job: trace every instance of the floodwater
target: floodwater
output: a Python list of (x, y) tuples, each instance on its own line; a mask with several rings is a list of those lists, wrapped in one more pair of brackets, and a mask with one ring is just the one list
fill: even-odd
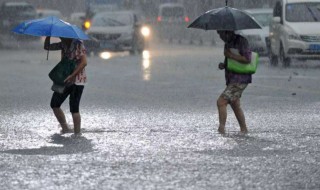
[[(1, 59), (0, 123), (0, 155), (1, 159), (0, 184), (3, 189), (238, 189), (320, 189), (320, 148), (319, 109), (318, 68), (314, 62), (311, 68), (300, 67), (298, 63), (287, 69), (270, 67), (264, 58), (255, 77), (253, 82), (243, 94), (242, 103), (250, 133), (246, 135), (240, 134), (237, 122), (231, 110), (228, 110), (227, 135), (217, 134), (218, 118), (215, 102), (224, 87), (223, 73), (217, 69), (217, 63), (221, 58), (221, 47), (175, 46), (165, 44), (152, 47), (147, 61), (139, 56), (130, 56), (122, 53), (106, 61), (97, 57), (89, 57), (87, 71), (89, 82), (82, 97), (81, 108), (83, 133), (81, 137), (75, 138), (70, 134), (60, 135), (58, 125), (49, 107), (49, 103), (51, 95), (50, 84), (47, 74), (59, 58), (58, 53), (51, 52), (46, 62), (46, 51), (4, 50), (0, 51)], [(63, 106), (68, 122), (72, 125), (67, 102)]]

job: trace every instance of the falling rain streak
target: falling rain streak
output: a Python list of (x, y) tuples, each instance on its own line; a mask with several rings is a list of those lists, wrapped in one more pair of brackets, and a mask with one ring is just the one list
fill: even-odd
[[(281, 48), (270, 53), (270, 48), (275, 48), (273, 38), (278, 31), (270, 32), (270, 21), (280, 24), (282, 19), (273, 17), (282, 12), (275, 8), (277, 0), (227, 0), (227, 6), (244, 10), (262, 25), (262, 29), (242, 30), (236, 33), (245, 37), (253, 51), (259, 52), (260, 59), (257, 71), (241, 97), (241, 102), (249, 132), (246, 136), (240, 132), (238, 121), (229, 105), (227, 110), (226, 135), (217, 133), (219, 122), (217, 100), (225, 88), (225, 73), (217, 67), (224, 59), (224, 43), (216, 32), (187, 28), (199, 16), (213, 9), (225, 8), (226, 0), (69, 0), (64, 2), (39, 0), (12, 1), (1, 1), (0, 16), (0, 88), (0, 156), (1, 162), (0, 189), (185, 189), (320, 189), (320, 135), (319, 123), (320, 119), (319, 60), (288, 59)], [(72, 133), (60, 134), (61, 128), (50, 107), (52, 81), (48, 78), (48, 73), (61, 59), (61, 52), (51, 50), (47, 61), (47, 52), (43, 49), (45, 36), (30, 36), (13, 33), (12, 29), (25, 20), (43, 18), (55, 16), (80, 28), (91, 39), (83, 41), (86, 49), (88, 63), (86, 67), (88, 82), (84, 88), (80, 106), (82, 129), (82, 136), (75, 137)], [(287, 39), (295, 44), (305, 43), (309, 52), (302, 53), (307, 56), (318, 56), (320, 51), (318, 22), (303, 23), (303, 27), (289, 27), (298, 30), (287, 35)], [(291, 15), (290, 19), (306, 19), (318, 21), (320, 6), (297, 6), (287, 5), (288, 11), (295, 10), (305, 13)], [(68, 98), (61, 106), (69, 126), (73, 128), (73, 120), (69, 110)], [(51, 43), (60, 43), (59, 37), (51, 37)], [(299, 30), (314, 33), (298, 35)], [(98, 12), (104, 15), (100, 20)]]

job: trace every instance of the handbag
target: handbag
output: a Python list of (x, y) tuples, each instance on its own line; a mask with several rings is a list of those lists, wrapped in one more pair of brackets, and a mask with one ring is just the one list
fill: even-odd
[(63, 58), (49, 73), (49, 77), (53, 82), (56, 85), (64, 86), (65, 84), (64, 80), (73, 72), (76, 66), (76, 62), (72, 60), (66, 59), (68, 58)]
[(256, 72), (258, 64), (259, 64), (259, 54), (255, 52), (252, 52), (251, 55), (251, 61), (249, 64), (241, 63), (235, 60), (228, 58), (227, 61), (227, 70), (235, 73), (242, 74), (253, 74)]
[(73, 84), (69, 84), (61, 85), (53, 83), (52, 87), (51, 88), (52, 91), (62, 94)]

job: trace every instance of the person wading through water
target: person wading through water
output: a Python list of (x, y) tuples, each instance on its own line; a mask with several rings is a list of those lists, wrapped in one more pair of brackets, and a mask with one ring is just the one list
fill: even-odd
[[(218, 33), (221, 39), (225, 42), (224, 50), (225, 62), (219, 64), (219, 69), (225, 69), (226, 88), (220, 96), (217, 101), (217, 105), (219, 114), (219, 125), (218, 132), (225, 135), (225, 127), (227, 116), (227, 105), (230, 104), (232, 108), (240, 126), (240, 131), (243, 133), (247, 133), (248, 131), (246, 124), (245, 117), (242, 109), (240, 105), (240, 99), (244, 90), (252, 80), (252, 74), (239, 74), (231, 72), (227, 70), (227, 58), (230, 58), (242, 63), (247, 64), (251, 62), (251, 51), (249, 48), (248, 41), (243, 37), (234, 33), (234, 31), (229, 31), (217, 30)], [(233, 52), (233, 50), (237, 50), (237, 52)]]
[(82, 41), (77, 39), (63, 38), (61, 36), (61, 42), (57, 43), (50, 44), (50, 37), (46, 37), (44, 44), (44, 50), (61, 50), (61, 60), (64, 58), (75, 61), (76, 67), (72, 73), (63, 81), (67, 84), (72, 84), (62, 93), (54, 92), (52, 96), (50, 105), (53, 110), (55, 116), (62, 127), (61, 134), (72, 132), (72, 129), (70, 129), (66, 121), (65, 115), (60, 107), (67, 97), (69, 96), (70, 111), (72, 115), (74, 127), (74, 133), (76, 136), (81, 135), (81, 116), (79, 110), (79, 106), (85, 83), (87, 82), (85, 68), (87, 64), (86, 51)]

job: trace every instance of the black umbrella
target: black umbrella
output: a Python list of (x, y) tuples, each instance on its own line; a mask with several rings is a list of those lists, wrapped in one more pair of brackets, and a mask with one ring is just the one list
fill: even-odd
[(226, 6), (222, 8), (215, 9), (208, 11), (197, 18), (187, 27), (190, 28), (194, 28), (206, 30), (226, 30), (231, 31), (247, 29), (259, 29), (263, 28), (260, 25), (254, 18), (244, 11), (230, 7)]

